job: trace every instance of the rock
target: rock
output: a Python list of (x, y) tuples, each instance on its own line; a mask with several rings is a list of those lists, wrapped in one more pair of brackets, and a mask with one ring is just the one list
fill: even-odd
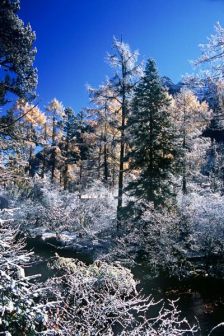
[(0, 197), (0, 210), (6, 209), (9, 208), (9, 202), (5, 197), (1, 196)]
[(28, 242), (30, 247), (34, 246), (41, 249), (52, 249), (60, 251), (60, 255), (64, 255), (62, 253), (74, 255), (77, 253), (81, 256), (83, 256), (83, 259), (91, 261), (96, 260), (103, 252), (108, 253), (110, 247), (112, 243), (109, 236), (103, 239), (96, 236), (92, 237), (85, 237), (77, 232), (72, 233), (68, 231), (62, 231), (61, 233), (57, 233), (47, 230), (42, 227), (28, 230)]
[(61, 232), (58, 236), (59, 240), (62, 240), (60, 241), (64, 242), (65, 245), (70, 244), (74, 241), (78, 240), (77, 239), (77, 235), (76, 234), (72, 234), (66, 231), (65, 232)]
[(28, 233), (30, 238), (33, 238), (42, 239), (42, 237), (45, 233), (46, 231), (47, 230), (41, 227), (38, 228), (30, 229), (29, 228)]
[(57, 239), (57, 235), (54, 233), (49, 232), (45, 232), (43, 233), (42, 233), (41, 237), (43, 241), (46, 241), (52, 239), (56, 239), (57, 241), (56, 237)]

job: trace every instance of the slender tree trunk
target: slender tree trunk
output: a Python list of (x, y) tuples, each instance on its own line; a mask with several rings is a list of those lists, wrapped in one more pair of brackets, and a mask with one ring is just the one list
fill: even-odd
[(63, 179), (62, 172), (60, 170), (60, 174), (59, 183), (61, 187), (63, 184)]
[[(51, 182), (54, 182), (55, 178), (56, 161), (56, 157), (55, 148), (52, 148), (51, 161)], [(53, 121), (52, 138), (52, 147), (55, 147), (56, 145), (56, 119), (54, 115), (53, 117)]]
[(112, 171), (112, 187), (116, 186), (115, 185), (115, 166), (113, 166)]
[(32, 176), (32, 162), (31, 164), (33, 153), (33, 149), (31, 144), (29, 151), (29, 169), (28, 167), (29, 171), (29, 176)]
[[(29, 163), (28, 170), (29, 176), (32, 176), (32, 162), (31, 164), (33, 154), (33, 150), (32, 145), (30, 145), (29, 150), (29, 157), (28, 161)], [(31, 141), (32, 143), (32, 132), (33, 128), (31, 123), (30, 126), (30, 128), (27, 128), (27, 139)]]
[(83, 169), (82, 160), (80, 163), (79, 178), (79, 198), (81, 199), (82, 184), (82, 175)]
[(111, 170), (112, 168), (112, 187), (116, 186), (115, 185), (115, 180), (116, 164), (116, 159), (114, 145), (112, 140), (111, 152), (112, 166)]
[(122, 59), (122, 78), (123, 82), (122, 87), (122, 98), (121, 111), (122, 115), (121, 128), (120, 152), (119, 167), (118, 188), (118, 195), (117, 216), (117, 230), (120, 231), (121, 227), (121, 214), (123, 199), (123, 189), (124, 169), (124, 165), (125, 145), (125, 126), (127, 110), (126, 101), (126, 89), (125, 85), (126, 73), (126, 67)]
[(52, 149), (51, 160), (51, 182), (53, 183), (55, 179), (55, 173), (56, 165), (56, 161), (55, 161), (56, 159), (55, 148)]
[(187, 174), (187, 170), (186, 153), (186, 149), (187, 151), (186, 144), (186, 117), (185, 108), (184, 110), (184, 124), (183, 141), (184, 158), (183, 165), (183, 171), (182, 186), (182, 190), (183, 194), (187, 194), (187, 180), (186, 176)]
[[(64, 186), (64, 190), (67, 190), (68, 188), (68, 181), (69, 183), (68, 174), (68, 164), (69, 163), (65, 162), (64, 175), (64, 180), (63, 178), (64, 182), (63, 180), (64, 184), (63, 182)], [(64, 160), (67, 161), (67, 159)]]
[(124, 168), (124, 164), (125, 144), (125, 125), (126, 109), (125, 94), (123, 95), (122, 110), (122, 120), (121, 131), (120, 150), (119, 167), (118, 186), (118, 196), (117, 215), (117, 230), (119, 231), (121, 228), (121, 213), (123, 198), (123, 188)]
[[(98, 172), (97, 174), (99, 181), (101, 177), (101, 159), (102, 151), (101, 138), (100, 141), (99, 149), (98, 162)], [(101, 137), (102, 139), (102, 136)]]
[(156, 206), (155, 201), (153, 190), (153, 183), (152, 179), (153, 169), (153, 113), (154, 112), (150, 111), (150, 144), (149, 159), (150, 177), (150, 183), (149, 187), (150, 197), (154, 205), (155, 206)]
[(104, 144), (104, 178), (105, 182), (108, 182), (109, 173), (108, 164), (108, 155), (107, 146), (108, 145)]
[[(41, 178), (44, 178), (45, 174), (46, 164), (46, 148), (44, 145), (43, 152), (43, 162), (42, 167)], [(47, 126), (45, 122), (44, 129), (44, 139), (46, 143), (47, 141)]]
[(184, 151), (184, 155), (183, 170), (182, 185), (182, 190), (183, 194), (187, 194), (187, 181), (186, 177), (187, 173), (186, 164), (186, 146), (185, 131), (184, 134), (183, 145)]
[(69, 151), (69, 130), (67, 130), (66, 142), (65, 149), (65, 154), (64, 171), (64, 190), (67, 190), (68, 188), (69, 180), (68, 171), (68, 167)]
[(108, 180), (109, 174), (108, 155), (107, 140), (107, 126), (105, 122), (104, 129), (104, 149), (103, 153), (104, 157), (104, 180), (107, 184)]
[(43, 150), (43, 161), (42, 165), (41, 178), (44, 178), (45, 174), (46, 162), (46, 158), (45, 147)]
[(120, 220), (121, 222), (121, 211), (123, 199), (123, 169), (124, 151), (124, 140), (121, 141), (120, 152), (120, 159), (119, 168), (118, 185), (118, 197), (117, 214), (117, 229), (119, 230), (121, 225)]

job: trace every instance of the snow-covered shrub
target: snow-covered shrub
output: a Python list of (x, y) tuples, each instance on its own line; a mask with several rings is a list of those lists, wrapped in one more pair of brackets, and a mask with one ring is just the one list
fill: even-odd
[(202, 255), (208, 256), (215, 255), (223, 255), (224, 249), (224, 196), (222, 196), (218, 193), (205, 192), (200, 194), (198, 193), (191, 193), (185, 196), (182, 203), (182, 212), (184, 216), (187, 220), (189, 228), (189, 238), (188, 238), (191, 250), (197, 252)]
[(105, 229), (106, 228), (111, 228), (113, 225), (116, 212), (116, 203), (112, 194), (102, 185), (95, 186), (85, 191), (81, 196), (77, 193), (70, 193), (55, 185), (50, 183), (48, 180), (37, 180), (29, 191), (26, 198), (25, 196), (20, 194), (14, 195), (15, 198), (14, 205), (17, 209), (17, 221), (23, 230), (41, 227), (51, 231), (55, 231), (59, 233), (66, 230), (71, 232), (80, 231), (84, 231), (89, 234), (93, 234)]
[(56, 277), (49, 279), (45, 285), (34, 281), (35, 276), (26, 277), (24, 269), (30, 261), (32, 253), (24, 251), (24, 244), (16, 239), (16, 230), (12, 230), (10, 223), (13, 210), (1, 211), (0, 232), (0, 288), (1, 292), (0, 301), (0, 334), (16, 336), (20, 335), (33, 336), (37, 335), (56, 336), (63, 335), (67, 336), (74, 335), (86, 336), (103, 335), (143, 336), (148, 335), (172, 335), (183, 336), (187, 331), (189, 335), (194, 335), (197, 329), (195, 326), (191, 327), (185, 319), (181, 319), (179, 312), (174, 302), (170, 302), (170, 308), (165, 308), (158, 302), (158, 315), (149, 313), (156, 304), (151, 297), (143, 297), (137, 290), (137, 284), (130, 270), (118, 264), (109, 264), (105, 262), (97, 261), (88, 267), (80, 261), (57, 257), (51, 263), (51, 267), (55, 269)]
[(111, 260), (116, 259), (120, 260), (124, 263), (131, 264), (135, 263), (136, 259), (140, 258), (141, 262), (145, 262), (151, 269), (151, 274), (156, 276), (160, 273), (163, 272), (181, 277), (185, 271), (187, 261), (185, 254), (186, 252), (184, 239), (185, 231), (182, 224), (182, 219), (176, 207), (173, 211), (164, 208), (159, 210), (154, 209), (153, 205), (149, 203), (144, 205), (144, 211), (138, 221), (132, 221), (130, 220), (124, 223), (126, 231), (122, 236), (117, 239), (117, 244), (113, 247), (109, 254), (102, 257), (106, 260)]
[(89, 233), (95, 233), (100, 232), (106, 229), (112, 229), (116, 224), (116, 217), (117, 201), (113, 194), (113, 190), (109, 190), (102, 184), (104, 183), (96, 181), (89, 189), (87, 189), (80, 200), (79, 207), (77, 212), (77, 216), (79, 220), (80, 225)]
[(15, 201), (15, 205), (17, 208), (17, 221), (23, 230), (41, 227), (53, 231), (57, 231), (59, 232), (70, 228), (74, 230), (78, 228), (78, 221), (74, 214), (77, 210), (79, 201), (77, 194), (71, 194), (66, 192), (52, 184), (47, 181), (36, 181), (30, 191), (28, 197), (24, 198), (19, 196)]
[(33, 277), (25, 277), (24, 267), (30, 262), (31, 253), (24, 250), (24, 244), (16, 239), (16, 231), (11, 228), (10, 223), (11, 211), (1, 211), (0, 214), (0, 291), (0, 334), (9, 336), (28, 335), (57, 335), (61, 334), (57, 319), (57, 308), (58, 304), (49, 299), (49, 292), (50, 288), (33, 283)]
[[(176, 208), (166, 210), (165, 208), (158, 210), (154, 209), (151, 204), (145, 204), (143, 212), (139, 221), (125, 223), (126, 231), (124, 235), (120, 238), (114, 251), (110, 255), (110, 259), (113, 253), (113, 258), (130, 259), (131, 254), (134, 260), (140, 254), (155, 273), (166, 272), (167, 274), (176, 276), (180, 278), (195, 275), (209, 275), (214, 276), (217, 271), (220, 274), (221, 267), (223, 267), (224, 237), (224, 197), (217, 193), (213, 193), (208, 190), (199, 189), (188, 194), (179, 196)], [(211, 258), (218, 261), (217, 265), (211, 265)]]
[[(170, 308), (164, 308), (161, 302), (157, 303), (150, 297), (144, 297), (138, 291), (136, 287), (137, 284), (133, 277), (131, 271), (118, 264), (109, 264), (105, 262), (97, 261), (93, 264), (88, 266), (76, 260), (57, 257), (52, 267), (58, 270), (58, 277), (49, 281), (52, 288), (55, 288), (55, 296), (58, 297), (62, 296), (64, 300), (65, 313), (64, 318), (67, 331), (69, 335), (78, 335), (82, 336), (101, 335), (143, 336), (148, 335), (152, 336), (161, 335), (194, 335), (197, 330), (196, 326), (190, 327), (186, 319), (181, 319), (180, 314), (174, 302), (170, 302)], [(158, 304), (157, 315), (151, 316), (150, 312)]]

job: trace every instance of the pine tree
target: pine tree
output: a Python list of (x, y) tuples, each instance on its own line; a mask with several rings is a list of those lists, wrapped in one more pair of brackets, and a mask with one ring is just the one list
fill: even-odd
[[(0, 106), (4, 106), (4, 113), (1, 113), (0, 120), (0, 154), (1, 158), (0, 161), (1, 171), (0, 182), (19, 179), (21, 174), (17, 174), (19, 165), (22, 169), (19, 172), (23, 172), (27, 162), (18, 155), (18, 150), (24, 154), (24, 138), (23, 125), (21, 125), (22, 116), (15, 117), (14, 105), (17, 98), (22, 98), (26, 101), (31, 101), (35, 97), (35, 93), (37, 82), (37, 70), (33, 68), (33, 64), (36, 52), (33, 46), (35, 39), (35, 34), (29, 24), (25, 25), (23, 21), (18, 16), (18, 12), (20, 8), (20, 0), (1, 0), (0, 3)], [(10, 173), (5, 173), (5, 168), (12, 156), (15, 168), (12, 169)], [(16, 157), (20, 159), (20, 162), (16, 162)]]
[[(143, 76), (135, 90), (132, 106), (132, 112), (129, 118), (128, 127), (130, 150), (128, 157), (130, 161), (130, 168), (138, 177), (130, 182), (126, 189), (135, 199), (149, 202), (153, 202), (155, 207), (162, 205), (168, 204), (172, 193), (172, 185), (170, 177), (174, 169), (175, 148), (174, 143), (174, 134), (169, 111), (169, 96), (162, 86), (154, 60), (148, 60)], [(129, 206), (134, 205), (130, 201)]]
[(54, 182), (56, 178), (55, 173), (56, 173), (57, 163), (57, 158), (60, 152), (58, 145), (62, 135), (61, 127), (62, 125), (62, 118), (64, 114), (64, 109), (62, 103), (61, 103), (55, 98), (48, 104), (47, 108), (46, 108), (50, 116), (51, 122), (51, 151), (50, 166), (51, 164), (51, 181)]
[(69, 173), (70, 167), (77, 163), (79, 159), (79, 150), (76, 143), (77, 124), (76, 117), (73, 110), (70, 108), (66, 108), (64, 112), (63, 129), (63, 137), (59, 145), (60, 149), (61, 149), (62, 159), (63, 162), (61, 172), (62, 173), (64, 190), (69, 189), (69, 185), (70, 179)]
[(32, 99), (34, 96), (37, 83), (37, 71), (33, 67), (33, 63), (36, 51), (33, 47), (33, 44), (35, 40), (35, 34), (29, 24), (25, 26), (24, 22), (18, 17), (17, 13), (20, 7), (20, 0), (1, 0), (0, 9), (0, 85), (0, 105), (4, 105), (9, 102), (8, 98), (8, 94), (13, 94), (21, 98), (28, 100)]
[(75, 132), (76, 144), (78, 148), (78, 159), (77, 163), (78, 169), (78, 174), (77, 181), (79, 192), (80, 198), (81, 196), (82, 190), (86, 187), (87, 181), (92, 178), (91, 173), (92, 167), (91, 152), (93, 140), (92, 139), (92, 135), (94, 135), (92, 126), (89, 120), (87, 115), (86, 110), (82, 110), (76, 114), (75, 119), (76, 127)]

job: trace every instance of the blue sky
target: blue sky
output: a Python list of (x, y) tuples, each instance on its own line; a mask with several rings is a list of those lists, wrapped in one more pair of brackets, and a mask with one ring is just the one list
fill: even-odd
[(192, 72), (192, 68), (188, 61), (198, 57), (200, 53), (198, 44), (206, 41), (207, 37), (212, 33), (215, 22), (219, 21), (224, 25), (224, 0), (91, 0), (21, 0), (21, 7), (20, 16), (26, 22), (30, 22), (37, 35), (36, 46), (38, 50), (35, 64), (38, 69), (39, 75), (38, 93), (40, 98), (41, 105), (45, 105), (54, 97), (58, 98), (64, 105), (73, 107), (76, 111), (88, 105), (88, 95), (85, 89), (86, 84), (97, 86), (101, 84), (110, 70), (105, 61), (106, 52), (111, 50), (113, 36), (119, 37), (123, 35), (123, 40), (129, 43), (132, 49), (139, 49), (140, 57), (144, 59), (151, 57), (155, 59), (161, 75), (169, 76), (175, 82), (179, 81), (184, 74)]

